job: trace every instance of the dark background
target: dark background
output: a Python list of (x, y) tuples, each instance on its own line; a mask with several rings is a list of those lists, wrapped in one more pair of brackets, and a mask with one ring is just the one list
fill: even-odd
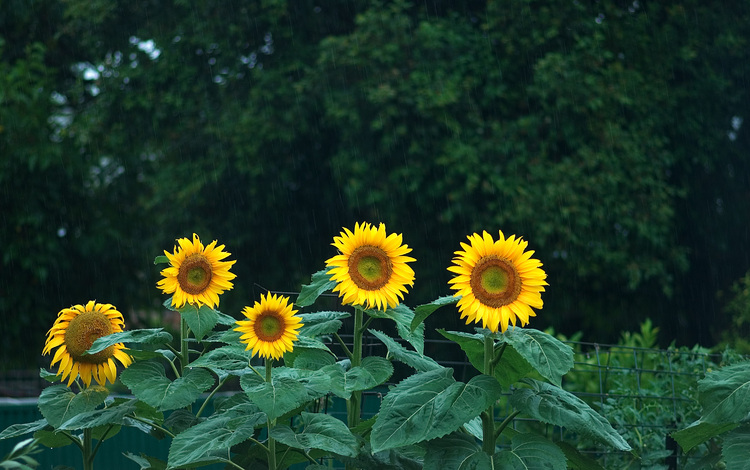
[[(713, 346), (723, 340), (746, 336), (750, 293), (750, 137), (747, 112), (750, 108), (750, 16), (747, 1), (426, 1), (422, 2), (306, 1), (222, 1), (0, 0), (0, 312), (2, 316), (1, 369), (48, 365), (40, 356), (45, 334), (61, 308), (93, 299), (117, 305), (131, 328), (164, 324), (153, 257), (173, 248), (175, 238), (199, 234), (206, 243), (217, 238), (237, 261), (235, 289), (223, 295), (220, 310), (236, 317), (265, 290), (296, 292), (335, 253), (331, 238), (357, 221), (382, 222), (414, 249), (416, 284), (405, 300), (411, 307), (449, 293), (447, 265), (467, 234), (483, 230), (521, 235), (544, 263), (550, 285), (543, 308), (529, 326), (570, 334), (582, 330), (585, 341), (610, 342), (650, 317), (661, 330), (661, 344)], [(445, 307), (428, 320), (428, 328), (464, 328), (455, 311)]]

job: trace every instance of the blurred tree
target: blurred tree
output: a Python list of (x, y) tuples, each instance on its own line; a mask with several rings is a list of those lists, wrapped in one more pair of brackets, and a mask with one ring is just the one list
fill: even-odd
[(415, 249), (417, 280), (410, 305), (445, 295), (451, 254), (470, 232), (499, 229), (525, 237), (548, 269), (550, 285), (544, 310), (532, 326), (570, 333), (583, 329), (587, 340), (609, 341), (651, 316), (661, 328), (665, 341), (713, 343), (727, 323), (715, 293), (745, 273), (750, 264), (748, 126), (741, 124), (749, 108), (748, 6), (740, 0), (712, 4), (693, 0), (665, 2), (578, 1), (437, 2), (283, 1), (239, 2), (62, 0), (4, 1), (0, 5), (0, 195), (4, 247), (0, 307), (11, 331), (27, 335), (3, 345), (4, 356), (44, 334), (60, 308), (92, 298), (114, 303), (135, 321), (141, 310), (157, 309), (163, 298), (155, 288), (159, 268), (152, 265), (153, 256), (196, 231), (203, 239), (219, 239), (238, 261), (236, 289), (223, 297), (221, 309), (230, 314), (251, 303), (263, 288), (295, 291), (332, 254), (331, 237), (357, 220), (384, 221)]

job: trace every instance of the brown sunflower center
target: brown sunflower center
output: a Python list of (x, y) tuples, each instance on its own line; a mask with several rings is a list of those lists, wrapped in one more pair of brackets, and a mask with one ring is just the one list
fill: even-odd
[(489, 255), (479, 260), (471, 272), (470, 283), (474, 296), (484, 305), (495, 308), (510, 304), (517, 299), (521, 291), (521, 278), (512, 262), (499, 256)]
[(92, 345), (96, 339), (108, 335), (112, 333), (112, 326), (109, 319), (102, 313), (97, 311), (92, 311), (80, 314), (71, 320), (69, 324), (65, 330), (64, 341), (68, 352), (73, 359), (79, 362), (95, 364), (100, 364), (106, 362), (114, 354), (114, 346), (111, 346), (97, 353), (89, 355), (83, 355)]
[(198, 253), (189, 256), (181, 263), (177, 277), (180, 288), (188, 294), (195, 295), (202, 293), (210, 284), (212, 277), (212, 267), (210, 261), (203, 255)]
[(254, 331), (259, 340), (266, 342), (274, 342), (282, 337), (286, 326), (284, 319), (279, 316), (275, 311), (265, 311), (257, 316), (254, 325)]
[(349, 273), (352, 280), (359, 288), (366, 290), (378, 290), (387, 284), (391, 277), (393, 272), (392, 262), (386, 252), (380, 248), (366, 245), (356, 248), (350, 256), (348, 262)]

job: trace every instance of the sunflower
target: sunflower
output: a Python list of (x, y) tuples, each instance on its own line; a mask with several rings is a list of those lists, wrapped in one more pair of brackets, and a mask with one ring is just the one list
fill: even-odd
[(338, 282), (332, 292), (339, 292), (344, 304), (365, 305), (367, 309), (376, 308), (384, 310), (388, 307), (395, 308), (403, 297), (403, 293), (407, 292), (406, 285), (413, 286), (414, 272), (407, 264), (416, 260), (404, 255), (412, 251), (407, 245), (402, 245), (402, 234), (386, 234), (385, 225), (381, 223), (377, 228), (368, 223), (356, 224), (353, 233), (345, 227), (339, 237), (334, 237), (334, 245), (341, 253), (325, 261), (332, 280)]
[(289, 298), (284, 296), (278, 296), (269, 293), (265, 297), (261, 294), (261, 302), (255, 302), (253, 307), (245, 307), (242, 312), (247, 319), (235, 322), (238, 326), (233, 330), (243, 333), (239, 340), (247, 345), (246, 350), (252, 349), (253, 357), (257, 354), (265, 358), (280, 359), (285, 352), (293, 351), (293, 342), (297, 340), (299, 328), (303, 326), (301, 318), (294, 315), (298, 310), (292, 310), (293, 305), (288, 303)]
[(164, 251), (171, 265), (160, 272), (163, 277), (156, 285), (166, 294), (172, 294), (172, 307), (181, 308), (187, 303), (199, 306), (205, 304), (214, 309), (219, 303), (219, 295), (225, 291), (233, 288), (232, 280), (237, 276), (229, 271), (230, 267), (237, 261), (221, 261), (231, 254), (223, 251), (224, 245), (216, 246), (216, 239), (205, 247), (197, 235), (193, 233), (193, 241), (183, 238), (178, 239), (179, 248), (174, 247), (174, 254)]
[(539, 268), (543, 265), (539, 260), (530, 258), (535, 251), (523, 251), (529, 243), (512, 235), (506, 239), (500, 230), (498, 240), (494, 242), (491, 235), (484, 231), (482, 236), (476, 233), (468, 237), (470, 244), (460, 243), (464, 251), (456, 251), (452, 266), (447, 269), (457, 275), (449, 281), (450, 287), (458, 292), (453, 295), (461, 297), (457, 304), (462, 318), (466, 318), (466, 323), (482, 321), (482, 327), (497, 333), (499, 325), (503, 333), (511, 322), (515, 326), (518, 319), (523, 327), (528, 323), (530, 317), (537, 316), (532, 307), (540, 310), (543, 306), (541, 295), (547, 285), (545, 272)]
[(117, 372), (116, 359), (126, 368), (132, 363), (132, 358), (123, 351), (124, 347), (123, 343), (117, 343), (95, 354), (84, 354), (98, 338), (114, 333), (121, 332), (124, 324), (122, 314), (110, 304), (101, 304), (91, 300), (85, 305), (75, 305), (60, 311), (54, 324), (47, 334), (43, 354), (50, 354), (56, 347), (51, 366), (59, 362), (58, 375), (61, 375), (62, 381), (68, 380), (69, 387), (79, 375), (88, 388), (93, 378), (100, 385), (105, 385), (107, 380), (111, 383), (115, 383)]

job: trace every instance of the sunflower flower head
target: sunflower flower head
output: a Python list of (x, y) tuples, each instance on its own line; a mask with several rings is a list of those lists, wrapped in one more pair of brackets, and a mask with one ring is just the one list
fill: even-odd
[(233, 289), (232, 279), (237, 276), (230, 272), (230, 268), (237, 261), (222, 261), (231, 254), (224, 251), (224, 245), (216, 246), (216, 240), (204, 247), (197, 235), (193, 233), (193, 241), (183, 237), (177, 240), (179, 247), (174, 247), (174, 253), (164, 252), (171, 265), (161, 271), (162, 279), (156, 284), (165, 294), (172, 294), (172, 307), (181, 308), (187, 303), (200, 307), (204, 304), (214, 309), (219, 303), (219, 297), (224, 291)]
[(280, 359), (285, 352), (291, 352), (293, 348), (293, 343), (298, 337), (298, 331), (303, 325), (300, 317), (294, 315), (298, 310), (292, 310), (293, 305), (289, 303), (289, 298), (268, 293), (266, 296), (261, 295), (261, 301), (254, 303), (253, 307), (245, 307), (242, 312), (247, 319), (236, 321), (237, 327), (233, 329), (241, 333), (240, 341), (246, 344), (246, 350), (252, 350), (252, 356), (258, 355), (267, 359)]
[(468, 237), (469, 244), (461, 243), (462, 251), (456, 251), (453, 264), (447, 269), (457, 275), (449, 280), (450, 288), (456, 290), (454, 296), (461, 297), (457, 304), (462, 317), (468, 322), (481, 322), (483, 328), (487, 328), (494, 332), (506, 330), (509, 324), (515, 326), (518, 319), (523, 327), (528, 323), (530, 317), (537, 316), (531, 308), (540, 309), (544, 306), (541, 295), (547, 285), (546, 274), (541, 268), (542, 264), (539, 260), (531, 258), (535, 251), (524, 251), (529, 243), (512, 235), (506, 239), (501, 230), (497, 242), (485, 230), (482, 235), (475, 233)]
[(123, 332), (124, 323), (122, 314), (109, 304), (102, 304), (90, 301), (85, 305), (75, 305), (60, 311), (54, 324), (47, 334), (43, 355), (54, 353), (51, 366), (59, 363), (58, 373), (63, 381), (68, 380), (69, 387), (79, 375), (87, 388), (91, 383), (92, 378), (100, 385), (105, 385), (106, 381), (115, 383), (117, 372), (116, 359), (126, 368), (132, 363), (132, 358), (123, 351), (124, 347), (123, 343), (117, 343), (95, 354), (85, 354), (97, 338), (114, 333)]
[(375, 308), (384, 310), (388, 307), (396, 307), (407, 290), (406, 286), (413, 286), (415, 274), (408, 264), (416, 260), (405, 255), (413, 250), (403, 243), (401, 234), (386, 235), (386, 229), (383, 223), (376, 227), (368, 223), (355, 224), (354, 233), (346, 228), (331, 244), (339, 250), (339, 254), (325, 261), (332, 280), (338, 283), (332, 292), (338, 292), (344, 304), (364, 306), (369, 309)]

